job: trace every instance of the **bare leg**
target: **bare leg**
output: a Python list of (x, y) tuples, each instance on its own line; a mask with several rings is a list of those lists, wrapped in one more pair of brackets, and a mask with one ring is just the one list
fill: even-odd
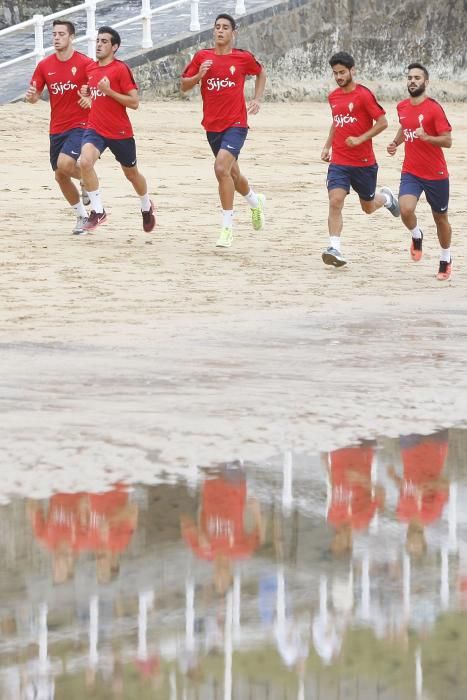
[(55, 179), (68, 203), (72, 206), (76, 205), (80, 200), (80, 195), (78, 190), (71, 179), (74, 175), (75, 170), (77, 166), (73, 158), (65, 154), (61, 153), (58, 158), (57, 163), (57, 168), (55, 171)]
[(403, 222), (407, 229), (412, 230), (416, 228), (417, 224), (417, 218), (415, 212), (418, 201), (417, 197), (413, 195), (404, 195), (399, 198), (399, 201), (401, 218)]
[(250, 187), (247, 178), (241, 174), (238, 163), (238, 161), (234, 161), (231, 170), (231, 174), (234, 184), (235, 190), (244, 197), (250, 192)]
[(438, 238), (441, 248), (446, 249), (451, 246), (452, 230), (451, 226), (449, 222), (447, 213), (443, 213), (431, 211), (436, 225)]
[(220, 149), (216, 158), (214, 166), (215, 175), (218, 181), (219, 193), (222, 209), (229, 211), (233, 209), (235, 188), (234, 179), (232, 175), (232, 169), (236, 161), (235, 157), (225, 149)]
[(386, 202), (385, 198), (379, 193), (375, 195), (374, 199), (369, 201), (360, 199), (360, 204), (363, 211), (367, 214), (371, 214), (375, 212), (379, 208), (383, 207)]
[(81, 176), (84, 186), (88, 192), (98, 190), (99, 188), (99, 182), (94, 166), (100, 155), (99, 151), (92, 143), (85, 143), (82, 148), (80, 158)]
[(345, 198), (347, 194), (346, 190), (338, 188), (328, 191), (329, 205), (328, 226), (329, 236), (340, 236), (343, 228), (343, 219), (342, 214)]
[(122, 170), (126, 177), (131, 183), (136, 193), (140, 196), (147, 194), (147, 183), (145, 177), (141, 174), (136, 166), (129, 167), (121, 166)]

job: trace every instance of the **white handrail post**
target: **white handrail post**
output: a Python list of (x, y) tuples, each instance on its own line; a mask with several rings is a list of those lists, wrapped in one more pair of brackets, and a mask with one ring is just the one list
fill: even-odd
[(151, 48), (153, 44), (151, 32), (151, 0), (142, 0), (142, 8), (141, 12), (142, 18), (142, 48), (145, 49)]
[(235, 14), (239, 16), (242, 15), (246, 15), (245, 0), (237, 0), (236, 3), (235, 10)]
[(44, 16), (40, 14), (33, 15), (34, 24), (35, 42), (35, 54), (36, 66), (45, 55), (44, 44), (43, 30), (44, 22)]
[(199, 0), (191, 0), (191, 10), (190, 27), (190, 31), (196, 32), (200, 31), (199, 12)]
[(95, 13), (96, 9), (96, 0), (85, 0), (86, 10), (87, 27), (86, 31), (87, 45), (87, 53), (90, 58), (95, 59), (96, 27)]

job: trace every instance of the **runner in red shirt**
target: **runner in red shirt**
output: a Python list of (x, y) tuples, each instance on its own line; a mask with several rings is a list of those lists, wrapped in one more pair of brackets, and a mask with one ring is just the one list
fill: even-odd
[(245, 471), (235, 462), (223, 465), (206, 479), (203, 483), (200, 508), (197, 523), (186, 517), (182, 518), (182, 536), (197, 557), (214, 563), (216, 584), (219, 591), (228, 587), (231, 579), (232, 561), (250, 558), (264, 540), (264, 529), (259, 502), (247, 495), (247, 484)]
[[(222, 228), (216, 246), (226, 248), (231, 246), (233, 238), (233, 208), (235, 191), (239, 192), (246, 200), (251, 209), (252, 225), (254, 230), (263, 229), (265, 222), (265, 197), (261, 194), (257, 194), (251, 189), (247, 179), (241, 174), (237, 160), (248, 133), (247, 114), (258, 114), (266, 80), (265, 70), (252, 54), (246, 51), (233, 48), (236, 31), (236, 22), (229, 14), (219, 14), (214, 22), (214, 48), (198, 51), (191, 62), (186, 66), (181, 79), (181, 91), (187, 92), (200, 82), (203, 105), (203, 124), (211, 148), (215, 157), (214, 171), (219, 185), (219, 195), (223, 211)], [(254, 99), (246, 107), (244, 94), (244, 82), (248, 75), (256, 75)]]
[(420, 195), (424, 192), (428, 203), (431, 207), (441, 249), (437, 280), (444, 281), (450, 278), (452, 269), (451, 246), (452, 230), (448, 219), (449, 191), (449, 176), (442, 148), (450, 148), (452, 144), (451, 126), (441, 105), (425, 94), (430, 77), (427, 70), (421, 63), (413, 63), (408, 66), (407, 86), (410, 97), (397, 105), (400, 126), (394, 139), (387, 147), (387, 153), (394, 155), (399, 145), (404, 143), (405, 153), (400, 182), (399, 199), (402, 221), (411, 233), (412, 238), (410, 254), (413, 261), (418, 262), (422, 257), (423, 233), (419, 226), (415, 212)]
[(156, 222), (153, 203), (149, 197), (146, 180), (137, 167), (136, 147), (131, 124), (126, 109), (137, 109), (139, 105), (137, 87), (130, 69), (126, 64), (116, 59), (115, 55), (121, 43), (120, 35), (112, 27), (103, 26), (99, 28), (96, 43), (96, 53), (97, 61), (88, 67), (86, 85), (82, 89), (83, 95), (90, 95), (92, 103), (87, 129), (84, 134), (80, 159), (84, 182), (91, 202), (91, 211), (88, 222), (84, 226), (85, 231), (92, 231), (105, 222), (107, 217), (99, 190), (99, 183), (94, 166), (101, 154), (108, 148), (113, 154), (141, 200), (141, 210), (143, 221), (143, 230), (148, 233), (154, 229)]
[(377, 510), (385, 505), (385, 491), (380, 485), (372, 483), (371, 473), (374, 450), (369, 444), (336, 450), (329, 453), (326, 460), (331, 486), (331, 498), (327, 515), (327, 521), (335, 530), (335, 535), (330, 549), (336, 554), (341, 554), (352, 549), (353, 535), (353, 530), (367, 530)]
[(86, 494), (57, 493), (49, 499), (47, 514), (42, 510), (38, 502), (32, 500), (28, 502), (28, 513), (35, 537), (51, 553), (53, 580), (55, 584), (64, 583), (73, 577), (74, 571), (74, 565), (79, 548), (80, 528), (80, 514)]
[[(71, 21), (54, 20), (52, 33), (55, 53), (40, 61), (37, 65), (25, 96), (26, 102), (37, 103), (45, 86), (49, 91), (51, 111), (50, 128), (50, 162), (55, 174), (55, 178), (65, 198), (72, 207), (77, 217), (73, 233), (81, 234), (88, 215), (72, 178), (80, 180), (81, 172), (77, 162), (81, 149), (81, 142), (88, 116), (90, 103), (88, 99), (80, 95), (79, 89), (86, 80), (86, 68), (93, 60), (74, 49), (73, 44), (76, 29)], [(83, 201), (88, 204), (87, 192), (83, 191)]]
[(388, 474), (398, 486), (400, 490), (399, 500), (396, 513), (399, 520), (408, 523), (406, 545), (408, 553), (420, 557), (426, 550), (426, 543), (424, 531), (425, 526), (437, 521), (441, 516), (449, 497), (449, 488), (448, 483), (443, 473), (448, 451), (448, 431), (441, 431), (429, 436), (412, 435), (400, 437), (400, 447), (403, 466), (403, 477), (398, 476), (393, 467), (388, 468)]
[(332, 56), (329, 62), (338, 88), (331, 92), (328, 97), (333, 119), (329, 134), (321, 154), (321, 159), (329, 164), (327, 182), (329, 205), (328, 227), (329, 235), (329, 246), (321, 255), (325, 264), (337, 267), (343, 266), (347, 262), (341, 252), (341, 237), (343, 226), (342, 212), (345, 198), (349, 193), (351, 187), (357, 192), (362, 210), (368, 215), (384, 206), (395, 216), (399, 216), (398, 200), (388, 187), (381, 188), (380, 192), (376, 193), (377, 174), (378, 168), (372, 146), (372, 138), (388, 127), (384, 109), (380, 106), (372, 92), (355, 81), (355, 63), (353, 57), (345, 52), (338, 52)]

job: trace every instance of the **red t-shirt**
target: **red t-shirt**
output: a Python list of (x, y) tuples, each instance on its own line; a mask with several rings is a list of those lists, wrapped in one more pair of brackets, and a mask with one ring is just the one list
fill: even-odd
[(40, 61), (35, 70), (31, 79), (31, 84), (35, 81), (37, 90), (41, 92), (46, 85), (49, 92), (51, 109), (50, 134), (59, 134), (74, 128), (85, 128), (90, 111), (81, 107), (78, 102), (80, 87), (87, 82), (86, 69), (92, 63), (92, 59), (79, 52), (75, 51), (67, 61), (60, 61), (54, 53)]
[(435, 180), (446, 179), (449, 175), (443, 150), (440, 146), (434, 145), (421, 140), (413, 133), (422, 125), (426, 133), (433, 136), (452, 131), (452, 128), (441, 105), (436, 100), (427, 97), (423, 102), (417, 105), (412, 105), (409, 98), (397, 104), (398, 117), (402, 128), (404, 138), (405, 154), (402, 171), (424, 179)]
[[(206, 480), (203, 486), (201, 515), (200, 517), (201, 533), (195, 525), (189, 523), (182, 525), (182, 535), (195, 554), (201, 559), (212, 560), (218, 555), (224, 555), (234, 559), (248, 558), (258, 548), (260, 541), (260, 535), (256, 530), (251, 533), (246, 532), (244, 526), (244, 513), (246, 504), (247, 492), (246, 482), (230, 483), (220, 478)], [(207, 543), (199, 541), (202, 533), (206, 537)]]
[(376, 511), (381, 504), (378, 498), (373, 495), (371, 481), (371, 468), (373, 456), (373, 448), (363, 446), (341, 449), (330, 453), (332, 494), (330, 507), (328, 513), (328, 522), (335, 527), (349, 523), (353, 529), (367, 529)]
[(396, 514), (401, 521), (406, 522), (415, 519), (420, 520), (422, 524), (426, 525), (435, 521), (441, 516), (444, 506), (448, 499), (448, 487), (439, 485), (430, 487), (430, 483), (439, 479), (443, 470), (448, 450), (448, 441), (432, 440), (428, 438), (417, 444), (400, 450), (404, 468), (404, 474)]
[(184, 77), (191, 77), (197, 74), (202, 63), (207, 60), (212, 60), (213, 64), (201, 81), (201, 93), (203, 101), (203, 117), (202, 124), (207, 131), (220, 132), (232, 127), (247, 127), (247, 113), (244, 92), (244, 84), (247, 76), (261, 74), (262, 66), (250, 52), (234, 48), (230, 54), (222, 55), (216, 54), (214, 49), (204, 49), (197, 52), (190, 63), (186, 66), (182, 75)]
[(127, 94), (132, 90), (138, 89), (130, 68), (122, 61), (115, 59), (109, 65), (101, 66), (95, 61), (87, 69), (88, 82), (92, 104), (88, 121), (88, 128), (92, 129), (105, 138), (114, 139), (124, 139), (133, 137), (133, 129), (125, 107), (110, 97), (103, 94), (97, 87), (100, 80), (106, 76), (110, 82), (110, 88), (118, 93)]
[(338, 88), (329, 94), (328, 99), (331, 109), (335, 130), (332, 145), (331, 160), (333, 164), (358, 167), (374, 165), (376, 161), (371, 140), (353, 148), (346, 145), (345, 141), (350, 136), (360, 136), (371, 128), (376, 120), (385, 115), (385, 111), (377, 101), (373, 93), (363, 85), (357, 84), (354, 90), (346, 93), (342, 88)]

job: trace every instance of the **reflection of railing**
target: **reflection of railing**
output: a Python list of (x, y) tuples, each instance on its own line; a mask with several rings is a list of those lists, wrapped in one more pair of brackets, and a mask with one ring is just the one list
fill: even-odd
[[(85, 2), (47, 16), (36, 14), (33, 18), (7, 28), (0, 31), (0, 41), (3, 37), (34, 27), (34, 50), (0, 63), (0, 69), (34, 58), (37, 64), (47, 53), (53, 50), (52, 46), (44, 48), (44, 23), (67, 17), (74, 13), (85, 10), (86, 14), (86, 34), (77, 37), (75, 42), (82, 42), (87, 41), (87, 54), (94, 58), (95, 54), (96, 24), (95, 14), (97, 4), (101, 4), (105, 0), (85, 0)], [(115, 28), (123, 27), (138, 22), (142, 21), (142, 29), (141, 48), (146, 49), (153, 47), (151, 28), (151, 20), (154, 15), (190, 2), (190, 19), (189, 30), (195, 32), (200, 31), (199, 10), (199, 0), (175, 0), (155, 8), (151, 8), (151, 0), (141, 0), (141, 12), (111, 25)], [(236, 0), (235, 14), (240, 15), (245, 14), (245, 0)]]

